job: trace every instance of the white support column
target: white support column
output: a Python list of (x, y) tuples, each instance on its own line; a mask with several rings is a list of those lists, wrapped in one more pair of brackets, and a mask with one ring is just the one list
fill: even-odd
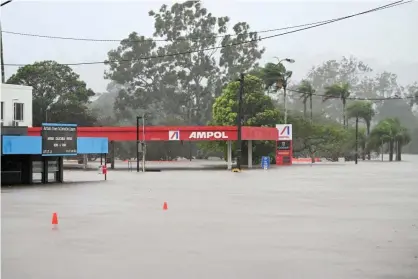
[(231, 141), (227, 141), (227, 169), (230, 170), (232, 169), (232, 145)]
[(87, 169), (88, 163), (88, 154), (84, 154), (83, 157), (83, 169)]
[(248, 169), (251, 169), (252, 167), (252, 140), (248, 140)]

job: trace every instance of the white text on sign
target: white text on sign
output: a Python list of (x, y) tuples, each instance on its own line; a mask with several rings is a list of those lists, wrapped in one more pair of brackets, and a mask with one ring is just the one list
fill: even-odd
[(215, 132), (192, 132), (189, 137), (189, 139), (208, 139), (212, 138), (219, 139), (228, 139), (228, 137), (225, 132), (221, 132), (217, 131)]

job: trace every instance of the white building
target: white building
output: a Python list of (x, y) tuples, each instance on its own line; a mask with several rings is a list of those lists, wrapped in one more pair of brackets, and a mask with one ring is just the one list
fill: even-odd
[(0, 94), (1, 104), (1, 126), (25, 126), (32, 127), (32, 86), (27, 86), (8, 84), (1, 84)]

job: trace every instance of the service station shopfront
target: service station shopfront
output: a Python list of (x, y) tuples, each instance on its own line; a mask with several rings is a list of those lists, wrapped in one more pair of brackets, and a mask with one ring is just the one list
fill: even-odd
[(104, 154), (108, 153), (108, 138), (96, 138), (78, 137), (77, 132), (77, 126), (73, 124), (56, 124), (46, 123), (41, 128), (41, 136), (28, 136), (30, 127), (2, 127), (1, 154), (2, 165), (1, 166), (1, 185), (59, 182), (64, 182), (63, 161), (63, 156), (74, 156), (78, 154)]
[[(129, 126), (121, 127), (77, 127), (78, 137), (87, 137), (94, 138), (99, 137), (108, 138), (110, 145), (110, 154), (114, 154), (113, 150), (115, 141), (138, 141), (142, 142), (159, 141), (226, 141), (228, 146), (227, 159), (228, 170), (232, 168), (232, 149), (231, 142), (238, 140), (237, 133), (238, 130), (236, 126), (147, 126), (143, 127)], [(276, 158), (276, 165), (291, 165), (293, 153), (292, 150), (292, 124), (281, 124), (274, 127), (258, 127), (242, 126), (241, 139), (248, 142), (248, 158), (252, 158), (252, 142), (260, 140), (263, 141), (277, 141)], [(28, 128), (28, 135), (37, 136), (41, 135), (41, 127)], [(248, 168), (252, 167), (250, 160)]]

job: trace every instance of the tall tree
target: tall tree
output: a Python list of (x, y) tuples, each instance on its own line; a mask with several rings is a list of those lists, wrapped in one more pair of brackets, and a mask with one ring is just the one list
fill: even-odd
[[(247, 126), (268, 126), (273, 127), (278, 123), (282, 123), (279, 111), (275, 107), (272, 100), (268, 95), (264, 94), (264, 86), (263, 82), (260, 78), (246, 74), (245, 78), (242, 111), (243, 118), (242, 123)], [(238, 99), (239, 81), (229, 82), (222, 92), (222, 95), (217, 98), (213, 105), (213, 119), (209, 124), (216, 125), (236, 125), (238, 108)], [(274, 143), (270, 142), (256, 142), (254, 145), (254, 154), (253, 159), (256, 161), (267, 154), (274, 154)], [(215, 143), (218, 149), (222, 149), (225, 145), (225, 142)], [(208, 143), (205, 148), (214, 149), (213, 143)], [(247, 143), (243, 140), (243, 145), (241, 149), (245, 150)], [(248, 159), (245, 151), (243, 157), (244, 162)]]
[[(119, 110), (124, 110), (128, 108), (140, 108), (146, 110), (153, 106), (154, 113), (163, 113), (182, 116), (186, 121), (194, 123), (203, 123), (210, 119), (212, 105), (214, 98), (220, 94), (222, 86), (241, 71), (245, 71), (256, 66), (264, 50), (258, 46), (258, 36), (256, 32), (251, 32), (248, 23), (240, 22), (233, 26), (234, 35), (227, 35), (229, 21), (229, 17), (216, 17), (211, 13), (198, 1), (187, 1), (183, 3), (175, 3), (171, 7), (164, 5), (157, 11), (150, 11), (149, 15), (154, 19), (154, 37), (167, 41), (159, 44), (154, 40), (139, 36), (136, 32), (131, 33), (127, 39), (123, 40), (118, 48), (109, 52), (109, 68), (105, 75), (109, 79), (125, 86), (125, 89), (120, 92), (115, 107)], [(235, 46), (222, 48), (220, 54), (216, 55), (217, 50), (203, 50), (231, 44)], [(253, 42), (239, 45), (237, 44), (245, 41)], [(172, 56), (176, 53), (185, 54)], [(219, 34), (225, 36), (219, 39)], [(145, 57), (155, 57), (149, 60)]]
[[(372, 118), (374, 117), (375, 113), (373, 106), (373, 104), (369, 101), (354, 101), (347, 106), (347, 117), (348, 119), (353, 118), (357, 118), (357, 117), (365, 121), (366, 127), (366, 137), (369, 137)], [(367, 151), (368, 160), (372, 159), (371, 158), (370, 153), (371, 152)], [(364, 156), (364, 151), (363, 154)]]
[(90, 102), (90, 98), (96, 94), (91, 90), (87, 88), (85, 82), (80, 80), (80, 76), (74, 72), (69, 66), (59, 64), (54, 61), (42, 61), (19, 68), (15, 74), (10, 77), (6, 83), (32, 86), (33, 90), (33, 126), (39, 126), (44, 122), (73, 123), (81, 125), (92, 125), (95, 121), (87, 106)]
[(315, 95), (315, 91), (313, 88), (312, 84), (307, 80), (302, 80), (298, 88), (299, 93), (301, 94), (300, 97), (302, 100), (304, 107), (304, 111), (303, 109), (304, 115), (306, 118), (307, 106), (307, 102), (309, 99), (310, 111), (310, 118), (312, 121), (313, 115), (313, 107), (312, 100), (314, 93)]
[(324, 102), (331, 99), (340, 99), (342, 103), (342, 110), (343, 124), (346, 128), (347, 125), (346, 108), (347, 99), (350, 95), (350, 85), (347, 83), (342, 83), (340, 84), (334, 84), (330, 86), (325, 87), (325, 90), (323, 100)]
[[(338, 60), (328, 60), (319, 65), (313, 67), (308, 73), (305, 79), (311, 82), (312, 86), (317, 92), (322, 94), (325, 87), (334, 84), (339, 84), (346, 83), (350, 84), (352, 95), (359, 95), (363, 97), (377, 97), (368, 94), (374, 94), (373, 91), (364, 90), (372, 83), (363, 81), (371, 74), (372, 70), (368, 65), (354, 57), (343, 57)], [(341, 111), (340, 100), (332, 99), (324, 103), (320, 98), (313, 98), (313, 105), (320, 114), (324, 114), (329, 118), (336, 120), (341, 119)], [(364, 83), (362, 89), (359, 88), (361, 83)]]

